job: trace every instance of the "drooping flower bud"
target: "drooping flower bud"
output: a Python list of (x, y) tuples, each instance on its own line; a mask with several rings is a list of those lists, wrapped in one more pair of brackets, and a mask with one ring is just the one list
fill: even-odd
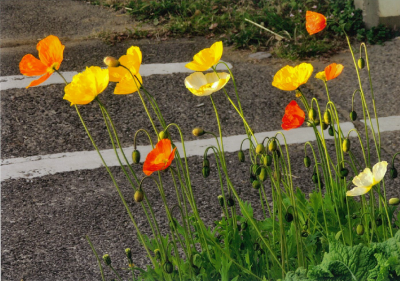
[(253, 184), (253, 181), (257, 180), (257, 177), (251, 173), (250, 175), (250, 179), (249, 179), (251, 184)]
[(346, 177), (347, 177), (348, 173), (349, 175), (349, 170), (346, 168), (341, 168), (340, 171), (340, 176), (342, 179)]
[(220, 195), (217, 197), (221, 207), (224, 207), (224, 197), (221, 195)]
[(103, 62), (109, 67), (118, 67), (120, 65), (119, 61), (115, 58), (110, 56), (108, 56), (104, 58)]
[(324, 122), (328, 125), (332, 124), (331, 123), (331, 115), (329, 110), (325, 112), (323, 118), (324, 118)]
[(307, 155), (306, 157), (305, 155), (304, 160), (305, 167), (309, 168), (311, 164), (311, 160)]
[(203, 167), (209, 167), (210, 165), (208, 158), (204, 158), (203, 163)]
[(351, 111), (349, 115), (351, 120), (351, 121), (355, 121), (357, 118), (357, 113), (355, 111)]
[(310, 109), (308, 113), (308, 116), (311, 121), (314, 121), (316, 117), (316, 113), (314, 109)]
[(254, 180), (252, 183), (252, 187), (255, 189), (259, 189), (261, 187), (261, 183), (257, 180)]
[(328, 124), (327, 124), (323, 121), (322, 123), (321, 121), (321, 126), (323, 130), (326, 130), (328, 128)]
[(343, 141), (342, 147), (344, 152), (347, 153), (350, 149), (350, 140), (347, 138), (346, 137)]
[(235, 202), (233, 198), (231, 197), (229, 197), (227, 201), (227, 206), (230, 207), (234, 206), (235, 204)]
[(359, 68), (362, 69), (365, 67), (365, 60), (363, 58), (359, 58), (357, 63)]
[(168, 132), (164, 131), (160, 131), (159, 134), (159, 140), (166, 139), (169, 137)]
[(140, 189), (139, 189), (135, 192), (134, 196), (134, 200), (139, 203), (143, 201), (144, 197), (144, 194), (142, 190)]
[(261, 171), (259, 175), (260, 182), (261, 180), (262, 182), (266, 180), (268, 174), (266, 169), (265, 167), (261, 167), (260, 169)]
[(161, 253), (159, 249), (155, 249), (154, 252), (155, 256), (157, 260), (161, 260)]
[(256, 176), (260, 175), (261, 171), (260, 165), (258, 164), (252, 164), (251, 168), (252, 170), (252, 174), (254, 175), (258, 175)]
[(134, 164), (139, 164), (140, 162), (140, 152), (138, 150), (134, 150), (132, 154), (132, 159)]
[(164, 264), (163, 269), (164, 267), (164, 269), (167, 274), (171, 274), (173, 271), (173, 265), (168, 259)]
[(238, 153), (238, 157), (240, 162), (244, 162), (245, 160), (245, 155), (243, 151), (241, 149)]
[(268, 150), (272, 152), (277, 150), (277, 145), (276, 140), (272, 140), (269, 144), (268, 148), (270, 149)]
[(389, 200), (389, 205), (399, 205), (400, 203), (400, 199), (398, 198), (392, 198), (390, 199)]
[(292, 222), (294, 218), (292, 213), (288, 212), (285, 214), (285, 220), (290, 223), (291, 222)]
[(256, 153), (259, 154), (263, 154), (265, 152), (264, 145), (262, 144), (258, 144), (256, 148)]
[(206, 166), (202, 168), (202, 173), (204, 178), (207, 178), (210, 174), (210, 168)]
[(205, 133), (203, 129), (199, 127), (197, 127), (192, 130), (193, 135), (198, 137), (199, 136), (205, 135), (203, 134)]
[(108, 264), (108, 266), (111, 265), (111, 259), (109, 255), (110, 254), (105, 254), (104, 256), (103, 254), (103, 259), (107, 266)]
[(334, 136), (334, 131), (333, 126), (330, 126), (328, 130), (328, 134), (331, 136)]
[(359, 236), (360, 234), (360, 236), (364, 234), (364, 226), (362, 224), (358, 224), (360, 225), (357, 225), (356, 231)]
[(313, 183), (317, 184), (318, 182), (318, 175), (315, 171), (312, 176), (312, 179)]
[(267, 154), (264, 158), (264, 165), (266, 166), (270, 166), (272, 163), (273, 158), (272, 156), (268, 154), (268, 156)]
[(276, 154), (279, 159), (281, 155), (281, 154), (280, 150), (276, 150)]
[(390, 173), (390, 178), (393, 179), (397, 178), (398, 174), (398, 173), (395, 167), (393, 165), (392, 168), (390, 170), (389, 175)]
[(126, 248), (125, 251), (125, 253), (129, 261), (133, 260), (132, 259), (131, 249), (130, 248)]

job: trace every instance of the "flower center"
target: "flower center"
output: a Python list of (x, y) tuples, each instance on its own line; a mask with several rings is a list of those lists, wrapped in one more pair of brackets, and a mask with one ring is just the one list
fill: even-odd
[(54, 62), (51, 66), (52, 67), (48, 67), (46, 71), (51, 74), (59, 68), (59, 64), (58, 62)]

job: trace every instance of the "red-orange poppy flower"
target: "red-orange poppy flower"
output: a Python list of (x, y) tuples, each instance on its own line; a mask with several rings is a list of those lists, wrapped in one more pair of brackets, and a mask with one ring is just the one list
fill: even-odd
[(332, 63), (326, 67), (324, 71), (325, 71), (326, 81), (328, 81), (334, 79), (340, 75), (342, 73), (344, 66), (340, 64)]
[(284, 130), (288, 130), (300, 127), (304, 122), (305, 118), (305, 113), (298, 105), (296, 101), (291, 101), (287, 106), (285, 109), (285, 114), (283, 118), (282, 119), (282, 127)]
[(148, 176), (154, 172), (164, 170), (168, 168), (171, 164), (174, 158), (176, 147), (171, 151), (172, 146), (171, 145), (171, 141), (168, 139), (163, 139), (158, 142), (156, 146), (147, 156), (143, 166), (143, 172)]
[(65, 46), (61, 44), (60, 39), (52, 34), (39, 42), (36, 47), (39, 53), (39, 60), (30, 54), (25, 55), (22, 59), (19, 65), (20, 71), (23, 75), (30, 76), (35, 76), (44, 75), (38, 79), (31, 82), (26, 88), (39, 85), (49, 78), (54, 71), (59, 69), (60, 65), (63, 60), (63, 53)]
[(312, 35), (321, 31), (326, 27), (326, 17), (323, 15), (322, 14), (310, 11), (307, 11), (306, 14), (306, 26), (307, 32), (311, 35)]

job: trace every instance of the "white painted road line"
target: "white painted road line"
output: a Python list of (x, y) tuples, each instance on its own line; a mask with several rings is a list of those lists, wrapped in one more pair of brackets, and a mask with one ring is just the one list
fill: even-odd
[[(193, 71), (185, 67), (187, 61), (182, 63), (177, 63), (155, 64), (142, 64), (140, 68), (140, 72), (141, 76), (148, 76), (156, 74), (160, 75), (176, 73), (192, 73)], [(17, 75), (13, 76), (0, 76), (0, 90), (4, 90), (16, 88), (24, 88), (29, 85), (30, 82), (39, 78), (38, 76), (34, 77), (29, 77), (21, 75)], [(49, 78), (39, 86), (55, 84), (63, 84), (64, 82), (60, 76), (55, 73)], [(69, 72), (60, 72), (65, 78), (68, 82), (72, 81), (72, 77), (79, 72), (67, 71)], [(225, 65), (220, 64), (217, 66), (217, 70), (223, 71), (227, 71)], [(232, 69), (233, 66), (229, 63), (226, 64)]]
[[(388, 117), (379, 117), (379, 128), (380, 132), (391, 131), (400, 131), (400, 116), (390, 116)], [(372, 124), (374, 128), (375, 132), (377, 132), (377, 127), (376, 120), (375, 118), (371, 118)], [(368, 127), (371, 127), (371, 124), (367, 118), (367, 123)], [(364, 120), (362, 120), (360, 121), (364, 123)]]
[[(28, 178), (42, 177), (42, 176), (65, 172), (88, 169), (95, 169), (101, 167), (102, 163), (96, 151), (83, 151), (81, 152), (63, 153), (39, 156), (1, 160), (1, 181), (9, 179)], [(316, 140), (313, 130), (314, 129), (307, 127), (287, 131), (283, 131), (288, 144), (303, 143)], [(185, 142), (187, 156), (199, 156), (203, 155), (206, 148), (212, 145), (216, 145), (215, 139), (211, 138)], [(238, 136), (223, 137), (225, 152), (235, 152), (239, 150), (241, 141), (248, 136), (244, 135), (236, 135)], [(108, 166), (119, 166), (119, 163), (114, 153), (113, 149), (101, 150), (102, 155)], [(267, 137), (274, 137), (278, 131), (255, 133), (257, 140), (261, 140)], [(146, 156), (151, 150), (151, 146), (138, 146), (137, 148), (140, 152), (142, 156), (141, 161), (145, 160)], [(350, 122), (341, 124), (342, 131), (346, 134), (355, 126)], [(133, 147), (123, 148), (126, 155), (130, 161)], [(183, 152), (181, 143), (175, 143), (182, 157), (183, 157)], [(249, 142), (247, 141), (242, 144), (244, 150), (249, 148)], [(279, 143), (283, 143), (282, 135), (278, 135)], [(333, 139), (328, 135), (325, 131), (325, 139)], [(209, 150), (210, 154), (213, 150)]]

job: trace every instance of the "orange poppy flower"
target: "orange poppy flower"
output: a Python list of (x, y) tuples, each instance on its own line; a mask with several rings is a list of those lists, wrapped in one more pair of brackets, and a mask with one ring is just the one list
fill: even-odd
[(311, 35), (312, 35), (321, 31), (326, 27), (326, 17), (323, 15), (322, 14), (310, 11), (307, 11), (306, 14), (306, 26), (307, 32)]
[(283, 118), (282, 119), (282, 127), (284, 130), (288, 130), (300, 127), (304, 122), (305, 118), (305, 113), (298, 105), (296, 101), (291, 101), (287, 106), (285, 109), (285, 114)]
[(61, 44), (60, 39), (52, 34), (39, 42), (36, 47), (39, 53), (39, 60), (30, 54), (25, 55), (22, 59), (19, 65), (20, 71), (23, 75), (29, 76), (33, 76), (44, 75), (38, 79), (31, 82), (26, 88), (39, 85), (49, 78), (54, 71), (59, 69), (60, 65), (63, 60), (63, 53), (65, 46)]
[(326, 81), (328, 81), (334, 79), (340, 75), (342, 73), (344, 66), (340, 64), (333, 63), (329, 65), (325, 68), (325, 73)]
[(168, 168), (171, 164), (173, 159), (174, 159), (176, 147), (171, 151), (171, 141), (168, 139), (163, 139), (158, 142), (156, 146), (147, 156), (143, 166), (143, 172), (148, 176), (154, 172), (164, 170)]

